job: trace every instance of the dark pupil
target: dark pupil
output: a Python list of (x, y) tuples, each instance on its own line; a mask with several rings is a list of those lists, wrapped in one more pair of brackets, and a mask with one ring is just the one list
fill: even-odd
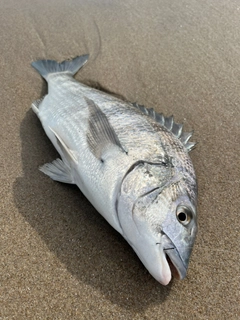
[(184, 212), (180, 212), (178, 215), (178, 219), (181, 221), (186, 221), (187, 217), (187, 216)]

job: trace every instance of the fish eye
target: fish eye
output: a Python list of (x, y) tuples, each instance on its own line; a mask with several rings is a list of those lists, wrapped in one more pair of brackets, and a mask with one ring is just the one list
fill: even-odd
[(189, 223), (192, 219), (192, 214), (191, 210), (186, 207), (182, 206), (179, 206), (177, 209), (176, 214), (178, 221), (185, 226), (189, 224)]

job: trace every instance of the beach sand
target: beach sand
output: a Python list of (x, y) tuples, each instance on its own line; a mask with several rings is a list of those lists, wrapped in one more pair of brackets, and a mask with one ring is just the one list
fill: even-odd
[[(0, 179), (0, 319), (159, 319), (240, 319), (239, 298), (239, 271), (240, 145), (240, 6), (229, 0), (209, 1), (183, 0), (118, 1), (56, 0), (2, 0), (0, 4), (0, 138)], [(195, 129), (194, 140), (198, 142), (196, 149), (190, 153), (198, 176), (199, 196), (198, 210), (199, 220), (199, 231), (189, 266), (187, 278), (182, 281), (174, 280), (165, 288), (149, 275), (131, 248), (124, 240), (96, 211), (76, 187), (53, 182), (38, 170), (39, 166), (56, 158), (57, 153), (46, 136), (37, 117), (30, 108), (32, 102), (48, 92), (46, 83), (30, 65), (32, 61), (41, 58), (62, 60), (86, 53), (90, 54), (90, 62), (75, 76), (79, 81), (102, 87), (111, 92), (121, 95), (130, 101), (143, 104), (167, 115), (174, 114), (176, 122), (183, 122), (187, 130)]]

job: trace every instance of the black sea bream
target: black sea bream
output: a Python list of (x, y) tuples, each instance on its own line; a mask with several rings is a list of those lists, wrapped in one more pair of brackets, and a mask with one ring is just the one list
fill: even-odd
[(76, 184), (96, 209), (126, 240), (132, 247), (150, 273), (156, 280), (165, 285), (169, 283), (172, 273), (181, 279), (185, 277), (190, 257), (197, 231), (197, 216), (196, 212), (197, 188), (195, 173), (188, 153), (195, 144), (189, 141), (192, 133), (182, 133), (182, 125), (175, 124), (172, 117), (167, 118), (151, 109), (123, 101), (115, 97), (77, 82), (72, 76), (87, 62), (88, 54), (71, 60), (60, 63), (50, 60), (39, 60), (31, 64), (48, 82), (48, 93), (44, 98), (33, 103), (32, 108), (39, 118), (47, 135), (59, 153), (61, 158), (42, 166), (40, 170), (54, 180), (67, 183)]

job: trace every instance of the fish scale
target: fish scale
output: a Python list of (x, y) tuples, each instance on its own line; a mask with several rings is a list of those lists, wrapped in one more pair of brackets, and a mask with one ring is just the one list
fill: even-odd
[(34, 102), (32, 108), (39, 118), (47, 135), (59, 153), (61, 158), (42, 166), (40, 170), (54, 180), (62, 182), (76, 184), (92, 204), (99, 212), (130, 244), (142, 262), (155, 279), (165, 285), (171, 280), (172, 274), (177, 274), (180, 279), (185, 278), (190, 256), (197, 231), (197, 215), (196, 210), (197, 188), (195, 173), (188, 153), (195, 144), (189, 141), (192, 134), (183, 132), (182, 125), (174, 122), (173, 117), (167, 118), (151, 109), (147, 109), (143, 106), (123, 101), (113, 96), (82, 84), (76, 81), (72, 76), (87, 62), (88, 54), (71, 60), (58, 63), (52, 60), (40, 60), (32, 63), (33, 67), (43, 76), (48, 83), (48, 94), (43, 98)]

